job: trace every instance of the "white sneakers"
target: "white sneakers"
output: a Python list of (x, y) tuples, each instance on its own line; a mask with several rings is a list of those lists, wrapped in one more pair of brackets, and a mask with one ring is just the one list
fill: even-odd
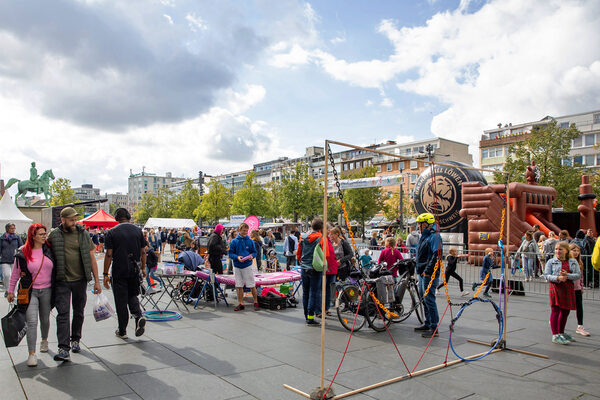
[(584, 336), (590, 336), (590, 334), (582, 325), (578, 325), (577, 330), (576, 328), (576, 333), (581, 335)]
[(31, 354), (28, 356), (27, 363), (28, 367), (36, 367), (38, 363), (38, 362), (37, 358), (35, 354)]
[(463, 291), (461, 294), (462, 297), (465, 297), (469, 295), (471, 293), (468, 291)]
[(43, 353), (47, 353), (48, 351), (48, 340), (46, 339), (47, 340), (42, 339), (40, 345), (40, 352)]

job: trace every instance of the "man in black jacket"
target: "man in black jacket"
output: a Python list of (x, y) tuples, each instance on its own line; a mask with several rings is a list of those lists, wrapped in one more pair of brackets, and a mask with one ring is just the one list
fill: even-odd
[(218, 224), (215, 228), (213, 233), (209, 235), (207, 246), (208, 260), (210, 264), (212, 271), (216, 274), (223, 274), (223, 268), (221, 260), (222, 256), (227, 253), (226, 246), (221, 236), (221, 235), (225, 227), (221, 224)]
[[(138, 297), (140, 290), (140, 273), (146, 278), (146, 270), (142, 266), (146, 266), (146, 254), (145, 249), (148, 245), (140, 228), (130, 223), (131, 215), (126, 209), (120, 208), (115, 211), (115, 219), (120, 223), (108, 231), (105, 238), (106, 254), (104, 262), (104, 287), (109, 290), (112, 282), (116, 310), (118, 318), (118, 328), (115, 333), (120, 339), (127, 339), (126, 329), (128, 324), (129, 316), (128, 307), (135, 320), (135, 335), (140, 336), (144, 334), (146, 322), (142, 315)], [(109, 279), (109, 271), (112, 263), (112, 274)]]
[(5, 298), (8, 294), (8, 290), (10, 282), (11, 273), (17, 249), (24, 245), (20, 236), (15, 233), (16, 229), (15, 224), (9, 222), (5, 227), (6, 232), (0, 237), (0, 273), (2, 274), (5, 291)]

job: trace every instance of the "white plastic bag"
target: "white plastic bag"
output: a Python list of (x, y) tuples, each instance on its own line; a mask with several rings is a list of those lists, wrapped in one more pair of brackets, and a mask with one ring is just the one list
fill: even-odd
[(115, 312), (104, 293), (100, 293), (100, 294), (96, 296), (96, 300), (93, 312), (94, 317), (97, 322), (107, 319), (113, 316)]

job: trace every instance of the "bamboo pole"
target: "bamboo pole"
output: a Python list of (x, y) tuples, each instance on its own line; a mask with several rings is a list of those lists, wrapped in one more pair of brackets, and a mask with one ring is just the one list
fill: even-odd
[[(549, 359), (549, 357), (545, 355), (540, 354), (526, 351), (509, 348), (505, 348), (501, 350), (505, 350), (533, 356), (546, 359)], [(486, 346), (490, 346), (490, 344), (485, 342), (480, 341), (471, 339), (467, 339), (467, 341), (471, 343), (478, 344)]]
[(507, 268), (506, 267), (506, 263), (509, 262), (510, 246), (510, 213), (511, 209), (510, 204), (510, 175), (508, 172), (506, 175), (507, 184), (506, 182), (506, 210), (506, 244), (505, 267), (504, 271), (506, 274), (504, 278), (504, 289), (503, 287), (504, 296), (503, 300), (504, 304), (504, 310), (503, 308), (504, 318), (503, 340), (504, 344), (503, 347), (507, 346), (508, 318), (507, 308), (508, 304), (508, 288), (509, 288)]
[[(424, 160), (419, 158), (401, 156), (397, 154), (382, 151), (349, 144), (341, 142), (335, 141), (326, 141), (330, 144), (334, 144), (351, 148), (379, 154), (386, 155), (392, 157), (397, 158), (403, 161), (414, 161), (421, 162), (425, 164), (430, 165), (434, 162)], [(499, 171), (493, 170), (461, 165), (459, 167), (462, 169), (473, 170), (477, 171), (494, 173)], [(443, 166), (453, 168), (457, 168), (457, 165), (435, 162), (436, 166)]]
[(327, 261), (326, 257), (327, 251), (327, 214), (328, 170), (328, 151), (329, 145), (327, 139), (325, 142), (325, 152), (324, 175), (324, 198), (323, 205), (324, 203), (323, 220), (323, 238), (322, 242), (324, 267), (322, 273), (322, 283), (321, 322), (321, 351), (320, 358), (321, 365), (320, 384), (320, 388), (324, 388), (324, 362), (325, 340), (325, 315), (326, 307), (325, 309), (326, 293), (326, 279)]
[[(374, 384), (345, 393), (333, 397), (333, 400), (340, 399), (354, 395), (359, 393), (377, 388), (421, 375), (431, 372), (454, 365), (463, 362), (463, 360), (459, 359), (444, 364), (440, 364), (436, 366), (431, 367), (409, 374), (394, 378)], [(476, 358), (487, 353), (481, 353), (465, 358), (468, 359)], [(500, 351), (502, 349), (496, 349), (491, 352), (494, 353)]]
[(283, 387), (289, 390), (302, 396), (310, 399), (310, 395), (297, 389), (290, 386), (286, 384), (283, 384)]

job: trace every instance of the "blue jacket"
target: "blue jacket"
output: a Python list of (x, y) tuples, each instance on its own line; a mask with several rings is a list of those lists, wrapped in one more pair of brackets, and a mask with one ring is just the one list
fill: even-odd
[[(501, 267), (499, 266), (494, 264), (494, 260), (491, 254), (489, 254), (483, 257), (483, 264), (481, 269), (480, 272), (480, 279), (483, 281), (491, 269), (496, 269)], [(491, 274), (489, 279), (488, 277), (488, 282), (492, 278)]]
[(228, 254), (229, 258), (233, 261), (234, 267), (239, 268), (246, 268), (252, 265), (252, 259), (249, 259), (243, 262), (238, 261), (238, 256), (245, 257), (252, 254), (252, 258), (256, 258), (257, 253), (254, 242), (248, 235), (242, 237), (239, 233), (236, 238), (231, 241)]
[[(562, 269), (562, 262), (555, 257), (549, 260), (548, 260), (545, 266), (544, 276), (547, 281), (551, 282), (558, 283), (558, 277)], [(569, 265), (570, 273), (567, 274), (567, 280), (575, 281), (581, 278), (581, 272), (577, 260), (570, 258), (569, 261)]]
[(8, 233), (5, 233), (0, 236), (0, 263), (5, 264), (13, 264), (15, 259), (16, 252), (22, 245), (23, 247), (23, 242), (19, 234), (14, 234), (10, 239)]
[[(439, 249), (443, 248), (442, 240), (439, 234), (439, 227), (437, 224), (433, 224), (430, 228), (423, 231), (419, 240), (417, 248), (416, 261), (416, 271), (418, 275), (425, 274), (430, 275), (433, 273), (437, 259), (438, 245), (440, 246)], [(437, 275), (439, 278), (439, 271)]]

